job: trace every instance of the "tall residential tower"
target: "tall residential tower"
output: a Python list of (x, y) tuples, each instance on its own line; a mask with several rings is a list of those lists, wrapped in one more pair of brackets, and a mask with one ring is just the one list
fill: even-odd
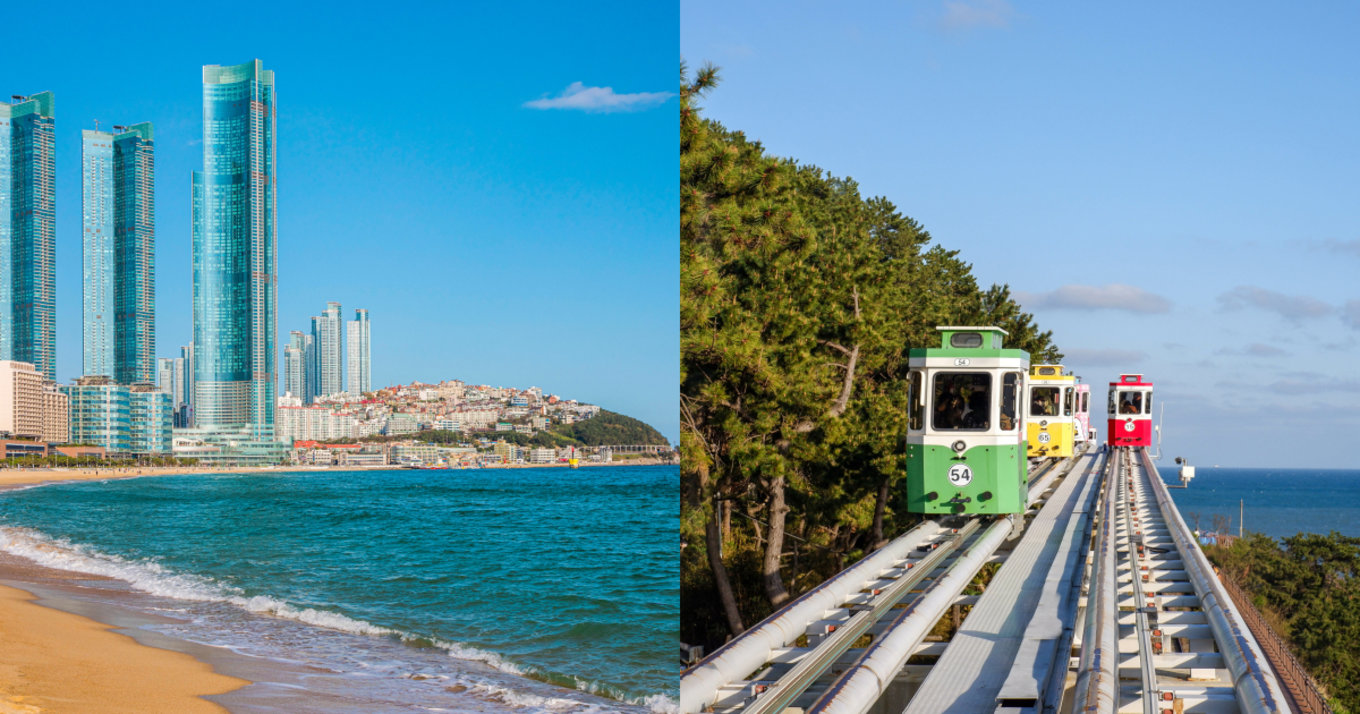
[(52, 92), (43, 92), (29, 97), (14, 96), (15, 103), (0, 102), (0, 281), (0, 359), (32, 363), (45, 380), (55, 380), (55, 265), (54, 100)]
[(314, 353), (313, 363), (307, 368), (315, 370), (315, 391), (313, 397), (322, 397), (340, 393), (344, 390), (342, 352), (343, 323), (340, 302), (328, 302), (321, 316), (312, 318), (312, 329)]
[(258, 441), (272, 441), (276, 387), (276, 312), (277, 266), (275, 211), (275, 89), (273, 71), (265, 70), (260, 59), (233, 66), (208, 65), (203, 68), (204, 170), (193, 174), (193, 233), (195, 392), (193, 402), (196, 427), (217, 430), (250, 429)]
[(347, 355), (348, 367), (346, 391), (355, 397), (371, 390), (370, 345), (369, 315), (367, 309), (356, 309), (354, 319), (347, 328)]
[(119, 384), (152, 383), (155, 379), (154, 170), (154, 137), (151, 123), (140, 123), (116, 133), (86, 130), (82, 132), (83, 301), (83, 374), (87, 376), (108, 376)]

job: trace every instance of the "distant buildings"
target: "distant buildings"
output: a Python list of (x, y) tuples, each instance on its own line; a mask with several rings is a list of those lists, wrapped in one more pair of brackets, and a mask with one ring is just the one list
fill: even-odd
[(309, 367), (314, 370), (316, 390), (313, 394), (313, 398), (338, 394), (344, 390), (342, 352), (342, 329), (341, 306), (339, 302), (329, 302), (321, 315), (312, 317), (313, 360)]
[(321, 401), (343, 401), (347, 396), (356, 397), (371, 390), (371, 356), (369, 318), (367, 309), (356, 309), (354, 321), (348, 321), (348, 331), (341, 316), (341, 303), (329, 301), (322, 314), (310, 318), (311, 332), (291, 331), (289, 344), (283, 350), (283, 381), (280, 386), (281, 393), (300, 397), (303, 405), (315, 404)]
[(312, 395), (309, 382), (307, 365), (311, 353), (312, 337), (299, 331), (290, 331), (290, 342), (284, 349), (284, 373), (283, 392), (300, 399), (303, 405), (311, 402)]
[(370, 346), (370, 328), (367, 309), (356, 309), (354, 320), (349, 323), (347, 337), (348, 376), (345, 390), (352, 395), (359, 395), (371, 391)]
[(0, 256), (5, 256), (0, 262), (0, 359), (29, 363), (46, 379), (55, 380), (55, 223), (54, 98), (52, 92), (43, 92), (12, 103), (0, 103)]
[(155, 320), (154, 225), (154, 140), (152, 124), (143, 122), (118, 133), (87, 130), (82, 132), (83, 373), (88, 376), (109, 376), (118, 384), (149, 383), (157, 376), (154, 371)]
[(193, 402), (196, 427), (220, 434), (235, 432), (258, 443), (273, 440), (276, 386), (276, 335), (275, 114), (274, 75), (256, 59), (238, 66), (203, 66), (203, 104), (204, 108), (203, 171), (193, 173), (193, 205), (194, 343), (196, 347)]

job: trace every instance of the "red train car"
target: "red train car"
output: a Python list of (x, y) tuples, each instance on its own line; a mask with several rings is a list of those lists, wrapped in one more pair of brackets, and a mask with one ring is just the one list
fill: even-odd
[(1152, 383), (1143, 381), (1143, 374), (1121, 374), (1118, 382), (1110, 382), (1109, 393), (1107, 443), (1111, 446), (1152, 447)]

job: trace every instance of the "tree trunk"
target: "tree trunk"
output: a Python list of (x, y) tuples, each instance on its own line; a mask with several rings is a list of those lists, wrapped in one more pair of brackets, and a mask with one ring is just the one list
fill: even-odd
[(744, 627), (725, 565), (722, 560), (722, 539), (716, 514), (720, 503), (716, 502), (706, 521), (705, 527), (707, 554), (710, 567), (728, 625), (730, 633), (734, 636), (744, 633)]
[(782, 475), (775, 478), (770, 485), (768, 537), (766, 544), (762, 572), (767, 599), (777, 608), (790, 598), (783, 584), (780, 569), (780, 565), (785, 529), (785, 519), (788, 509), (785, 500), (785, 483)]
[(872, 529), (872, 549), (876, 550), (885, 544), (883, 524), (889, 492), (891, 479), (885, 476), (879, 488), (876, 500)]
[(707, 464), (701, 462), (697, 468), (698, 492), (711, 503), (705, 519), (705, 540), (708, 562), (730, 632), (734, 636), (741, 634), (745, 629), (727, 571), (722, 559), (723, 547), (723, 538), (719, 528), (719, 518), (724, 506), (731, 507), (725, 501), (713, 495), (710, 483), (710, 470)]

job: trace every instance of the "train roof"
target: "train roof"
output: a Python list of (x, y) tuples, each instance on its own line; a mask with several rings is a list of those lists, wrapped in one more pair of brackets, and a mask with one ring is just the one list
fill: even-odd
[(1070, 373), (1064, 374), (1064, 365), (1056, 364), (1031, 365), (1031, 380), (1073, 382), (1077, 381), (1076, 377)]
[(909, 350), (909, 357), (946, 356), (967, 356), (982, 353), (990, 353), (994, 356), (1008, 358), (1021, 358), (1028, 362), (1029, 354), (1020, 349), (1003, 349), (1003, 339), (1007, 334), (1006, 330), (995, 326), (938, 326), (941, 336), (940, 346), (931, 348), (913, 348)]
[(1152, 387), (1153, 383), (1144, 381), (1142, 374), (1121, 374), (1119, 380), (1110, 383), (1110, 387)]

